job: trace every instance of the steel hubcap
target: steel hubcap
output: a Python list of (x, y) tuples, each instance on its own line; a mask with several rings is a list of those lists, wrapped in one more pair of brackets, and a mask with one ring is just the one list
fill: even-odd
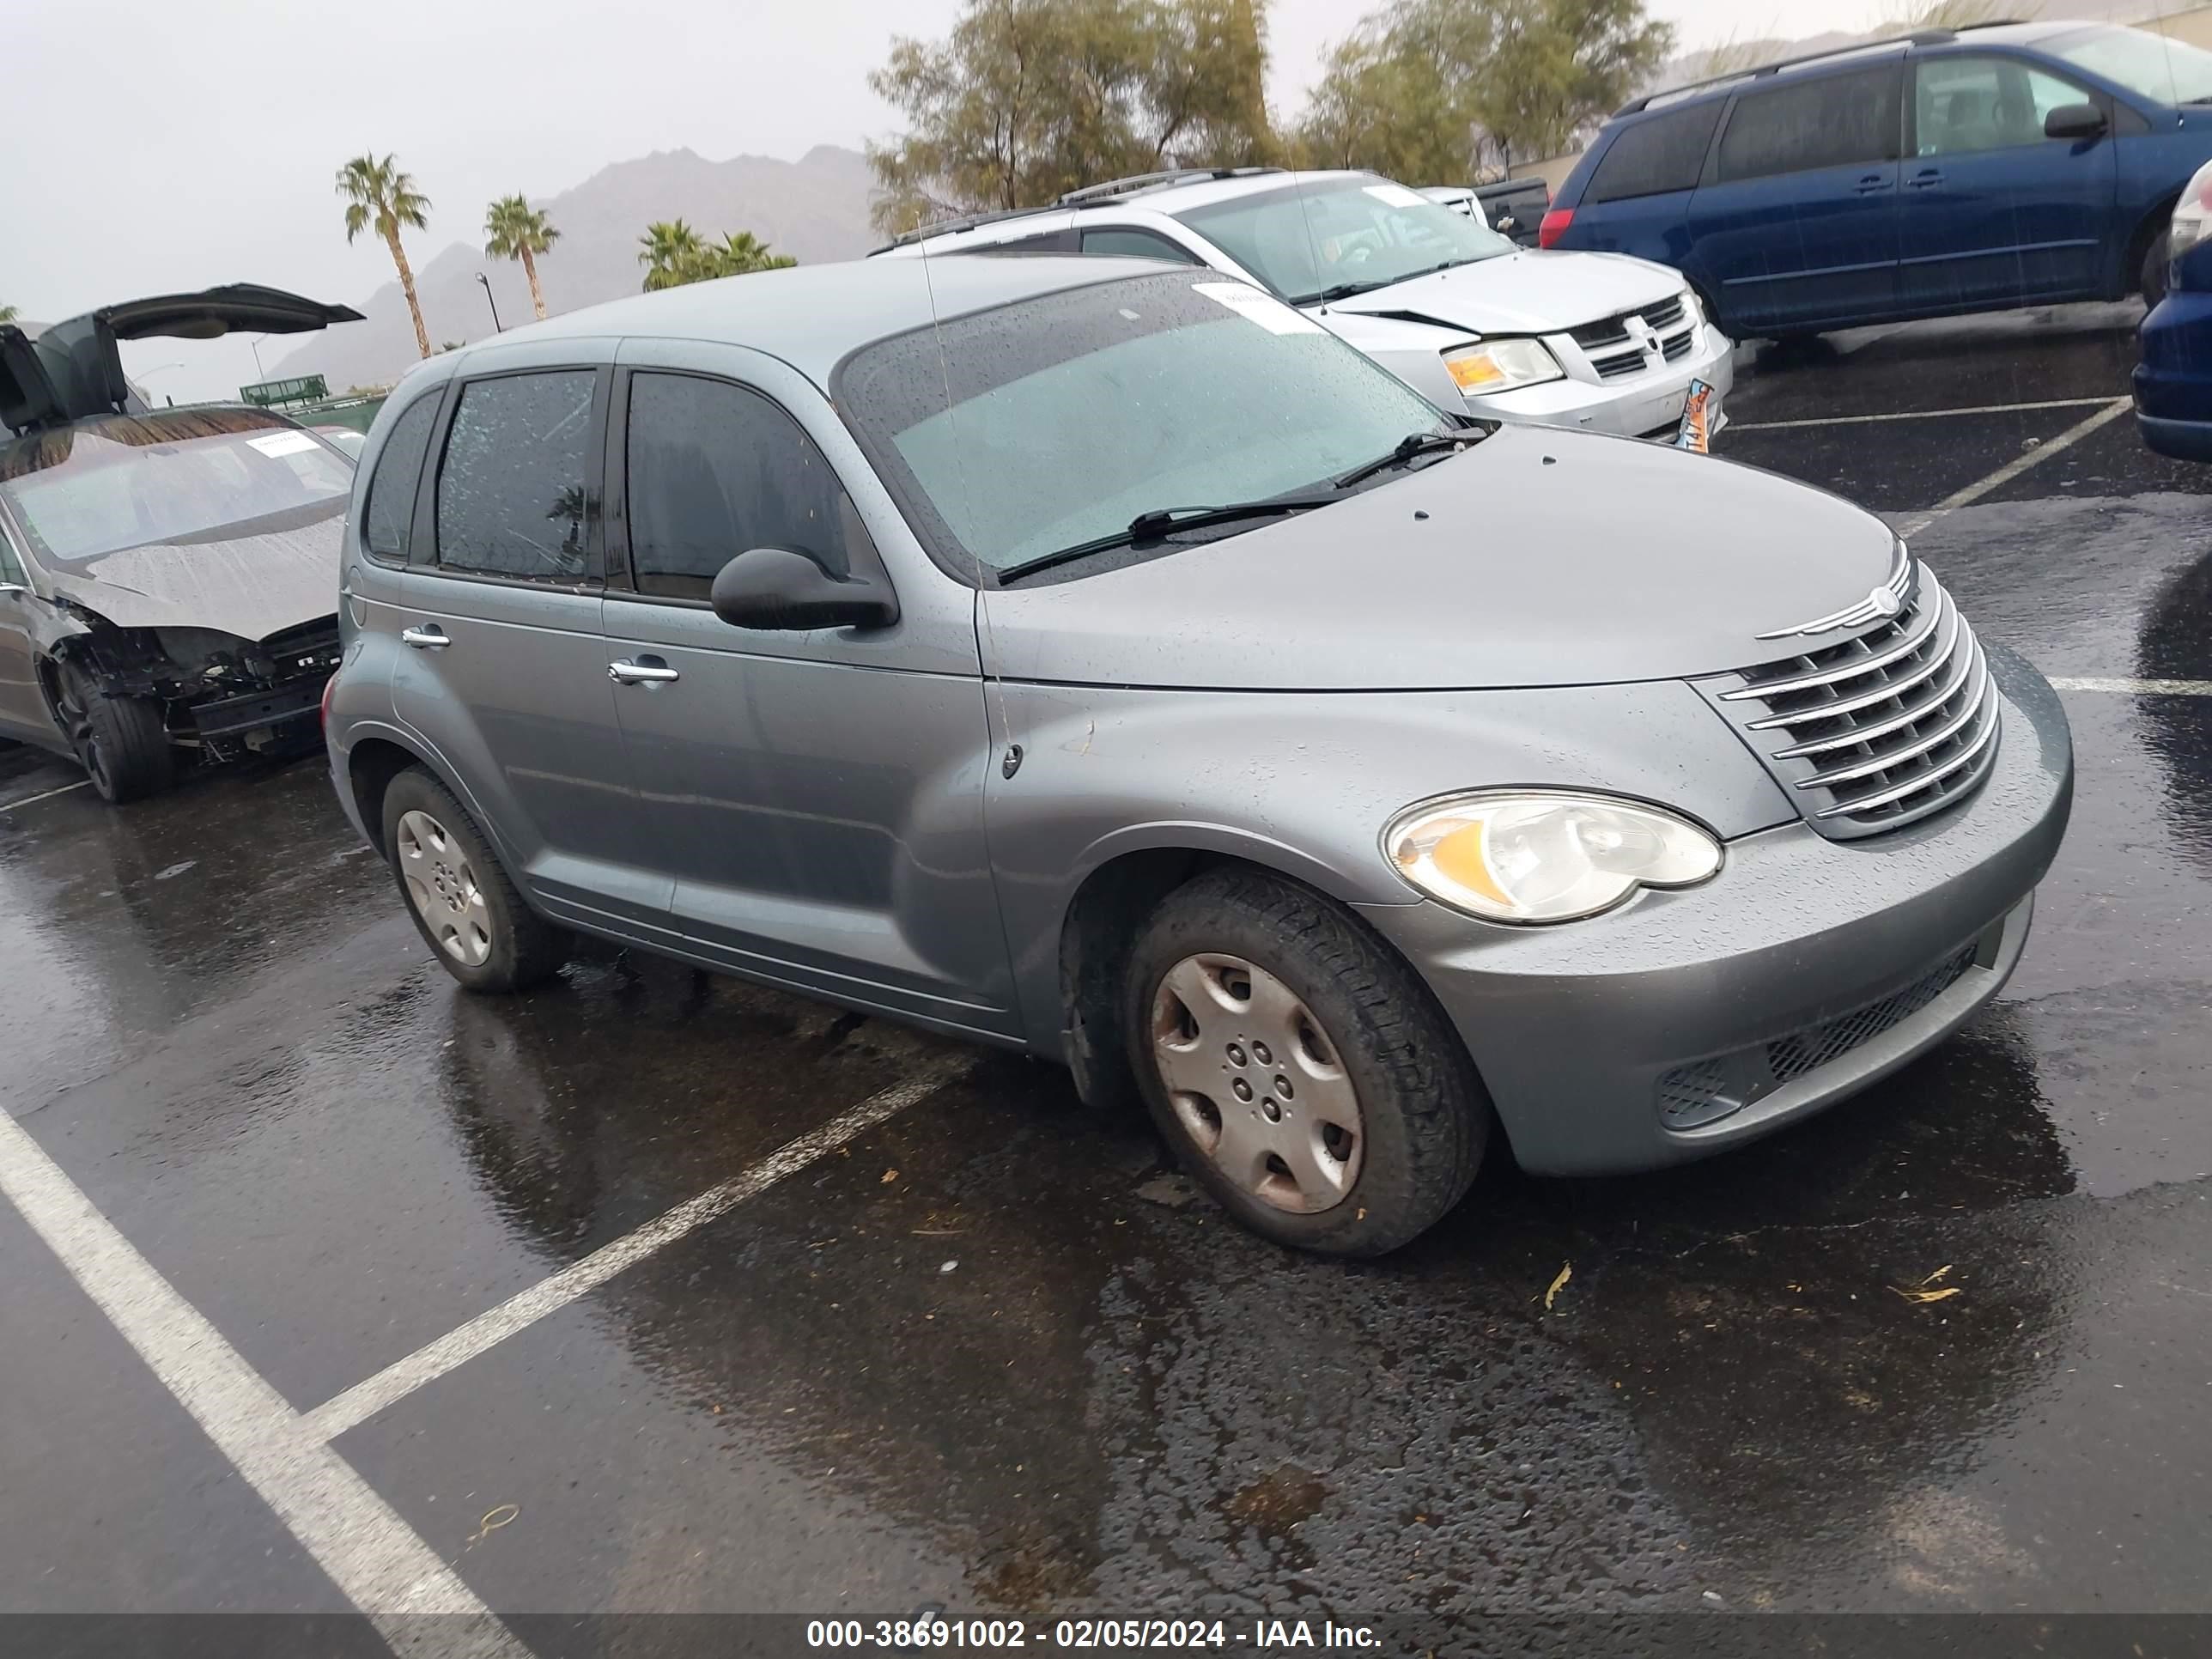
[(1278, 1209), (1305, 1214), (1327, 1210), (1342, 1201), (1358, 1179), (1364, 1147), (1360, 1104), (1334, 1045), (1316, 1018), (1279, 978), (1241, 957), (1209, 953), (1188, 957), (1169, 970), (1156, 989), (1152, 1009), (1153, 1057), (1176, 1114), (1199, 1148), (1242, 1189)]
[(492, 946), (491, 919), (474, 870), (462, 848), (433, 816), (415, 809), (401, 814), (397, 828), (396, 842), (398, 866), (411, 903), (440, 948), (465, 965), (481, 965), (489, 957)]

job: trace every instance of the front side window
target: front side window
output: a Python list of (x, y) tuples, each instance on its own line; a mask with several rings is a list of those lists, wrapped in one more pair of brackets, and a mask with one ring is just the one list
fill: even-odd
[(1649, 118), (1622, 130), (1605, 152), (1583, 195), (1591, 204), (1692, 189), (1697, 185), (1724, 99), (1717, 100)]
[(341, 509), (353, 486), (350, 464), (289, 422), (255, 410), (210, 409), (107, 416), (20, 438), (0, 447), (0, 484), (38, 556), (56, 562), (82, 562), (128, 548), (161, 543), (191, 548), (227, 538), (220, 533), (284, 514), (325, 515)]
[(1422, 198), (1417, 192), (1371, 174), (1293, 184), (1178, 212), (1173, 216), (1194, 229), (1293, 305), (1308, 305), (1382, 288), (1418, 276), (1515, 252), (1516, 244), (1468, 216)]
[(1082, 231), (1081, 251), (1086, 254), (1146, 258), (1192, 264), (1201, 264), (1191, 252), (1154, 231), (1135, 228), (1103, 228)]
[(777, 547), (805, 553), (836, 576), (848, 574), (850, 540), (860, 532), (847, 497), (824, 456), (789, 416), (763, 396), (732, 384), (684, 374), (640, 372), (632, 379), (627, 432), (627, 499), (632, 573), (640, 593), (703, 599), (714, 577), (731, 559), (750, 548)]
[(443, 569), (519, 579), (571, 583), (588, 574), (586, 537), (591, 415), (596, 377), (590, 369), (516, 374), (476, 381), (464, 387), (446, 447), (436, 493), (437, 562)]
[(1721, 141), (1717, 160), (1718, 179), (1727, 182), (1832, 167), (1896, 161), (1899, 148), (1899, 71), (1895, 64), (1810, 79), (1739, 97)]
[(2085, 91), (2012, 58), (1963, 57), (1926, 60), (1916, 67), (1916, 154), (1923, 156), (1963, 154), (2046, 143), (2042, 124), (2051, 109), (2090, 100)]
[(24, 567), (13, 545), (11, 538), (3, 527), (0, 527), (0, 584), (27, 586), (27, 578)]
[(1409, 434), (1448, 430), (1446, 416), (1402, 381), (1292, 308), (1244, 284), (1208, 273), (1176, 272), (1109, 282), (1038, 297), (876, 343), (854, 356), (838, 376), (836, 402), (877, 466), (933, 539), (996, 571), (1126, 530), (1139, 514), (1328, 490), (1331, 478), (1387, 454)]
[(420, 479), (440, 399), (434, 392), (416, 399), (397, 419), (369, 482), (362, 524), (361, 542), (372, 556), (404, 561)]
[(2091, 28), (2038, 41), (2039, 49), (2081, 70), (2106, 79), (2134, 94), (2155, 103), (2177, 106), (2212, 103), (2212, 52), (2144, 30), (2115, 27)]

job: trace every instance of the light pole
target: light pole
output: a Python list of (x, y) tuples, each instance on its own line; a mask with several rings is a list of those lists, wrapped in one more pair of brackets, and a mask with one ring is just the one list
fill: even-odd
[(253, 354), (257, 368), (257, 377), (259, 381), (265, 383), (268, 378), (259, 356), (259, 344), (261, 337), (254, 337), (248, 341)]
[(480, 271), (476, 274), (476, 278), (483, 289), (495, 325), (495, 332), (503, 332), (503, 326), (501, 323), (489, 283), (485, 274)]

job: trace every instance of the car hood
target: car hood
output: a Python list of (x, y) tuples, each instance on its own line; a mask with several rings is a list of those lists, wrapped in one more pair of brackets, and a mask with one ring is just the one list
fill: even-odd
[(1650, 681), (1718, 673), (1790, 655), (1789, 648), (1758, 637), (1830, 615), (1863, 599), (1889, 576), (1897, 538), (1882, 521), (1838, 498), (1762, 471), (1634, 441), (1506, 425), (1471, 451), (1337, 504), (1119, 568), (988, 592), (984, 639), (991, 672), (1014, 679), (1152, 687), (1327, 690), (1482, 689)]
[(313, 507), (208, 532), (188, 541), (151, 543), (50, 568), (56, 592), (122, 628), (185, 627), (212, 629), (254, 641), (334, 614), (337, 607), (345, 497)]
[(1331, 303), (1330, 313), (1400, 318), (1475, 333), (1537, 334), (1556, 332), (1659, 302), (1681, 291), (1685, 284), (1680, 274), (1644, 260), (1623, 255), (1525, 250), (1418, 277)]

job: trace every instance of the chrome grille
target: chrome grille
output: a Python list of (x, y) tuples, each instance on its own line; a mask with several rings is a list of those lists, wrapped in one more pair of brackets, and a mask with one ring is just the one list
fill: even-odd
[(1628, 319), (1639, 315), (1652, 330), (1663, 333), (1682, 321), (1685, 313), (1684, 297), (1680, 293), (1664, 301), (1571, 329), (1571, 337), (1589, 353), (1626, 343), (1630, 339)]
[(1984, 652), (1959, 608), (1924, 566), (1918, 566), (1917, 592), (1908, 593), (1902, 610), (1843, 642), (1743, 670), (1735, 681), (1705, 687), (1754, 748), (1814, 827), (1832, 839), (1879, 834), (1937, 811), (1980, 784), (1994, 761), (2000, 736), (1998, 699)]
[(1626, 352), (1592, 360), (1592, 368), (1601, 379), (1618, 378), (1639, 373), (1647, 366), (1644, 354), (1639, 349), (1632, 349)]

